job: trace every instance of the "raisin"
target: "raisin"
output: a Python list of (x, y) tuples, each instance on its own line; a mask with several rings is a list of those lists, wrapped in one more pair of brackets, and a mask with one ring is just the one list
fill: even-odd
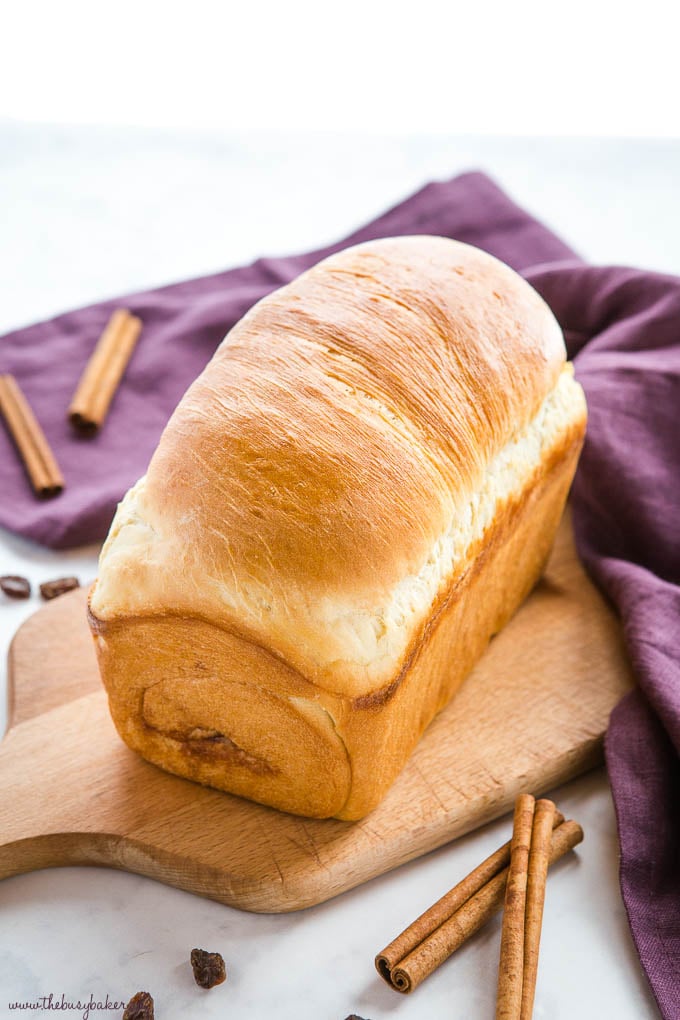
[(31, 593), (31, 586), (29, 580), (22, 576), (12, 575), (0, 576), (0, 588), (9, 598), (16, 599), (28, 599)]
[(80, 585), (78, 578), (74, 577), (63, 577), (51, 581), (45, 582), (40, 585), (40, 592), (44, 600), (50, 600), (79, 587)]
[(209, 989), (224, 982), (226, 978), (226, 971), (223, 957), (218, 952), (209, 952), (193, 948), (190, 957), (195, 981), (202, 988)]
[(126, 1005), (122, 1020), (154, 1020), (154, 1001), (149, 992), (141, 991), (133, 995)]

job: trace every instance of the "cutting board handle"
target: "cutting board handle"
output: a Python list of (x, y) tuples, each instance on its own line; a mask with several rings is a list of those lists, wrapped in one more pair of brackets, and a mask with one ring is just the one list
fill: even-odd
[[(118, 838), (96, 833), (79, 831), (93, 793), (93, 777), (85, 774), (82, 768), (82, 754), (87, 744), (87, 721), (93, 709), (87, 703), (98, 695), (81, 698), (83, 712), (77, 741), (73, 742), (74, 720), (66, 705), (12, 726), (0, 744), (0, 788), (4, 791), (0, 803), (0, 878), (49, 866), (97, 862), (109, 863)], [(65, 726), (63, 715), (71, 716)]]

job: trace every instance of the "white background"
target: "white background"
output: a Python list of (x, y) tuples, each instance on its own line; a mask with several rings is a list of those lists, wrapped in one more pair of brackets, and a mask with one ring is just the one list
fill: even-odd
[[(263, 255), (316, 247), (346, 233), (426, 181), (480, 166), (591, 261), (632, 263), (680, 274), (680, 144), (676, 43), (671, 4), (442, 4), (273, 4), (25, 3), (3, 13), (0, 71), (0, 332), (102, 297), (219, 269)], [(493, 923), (409, 999), (390, 992), (372, 972), (374, 952), (509, 835), (507, 819), (316, 909), (285, 917), (249, 916), (134, 876), (97, 869), (69, 869), (22, 876), (0, 883), (0, 1016), (10, 999), (47, 993), (129, 995), (142, 986), (155, 992), (158, 1020), (195, 1016), (256, 1020), (360, 1016), (406, 1020), (493, 1017), (499, 928)], [(636, 1020), (657, 1015), (634, 952), (618, 890), (615, 822), (605, 775), (601, 769), (555, 793), (560, 808), (584, 823), (586, 843), (556, 870), (549, 884), (535, 1017)], [(74, 571), (86, 581), (96, 570), (96, 548), (57, 555), (0, 532), (0, 572), (24, 572), (36, 581)], [(230, 969), (229, 985), (198, 997), (185, 961), (193, 944), (223, 951)], [(27, 605), (0, 604), (0, 656), (21, 619), (39, 605), (35, 598)]]
[(24, 0), (6, 7), (3, 18), (3, 51), (0, 66), (0, 115), (43, 120), (241, 129), (418, 132), (669, 137), (678, 135), (677, 5), (670, 0), (617, 0), (478, 2), (450, 0), (345, 0), (340, 5), (300, 0), (269, 2), (122, 0), (108, 6), (87, 0)]

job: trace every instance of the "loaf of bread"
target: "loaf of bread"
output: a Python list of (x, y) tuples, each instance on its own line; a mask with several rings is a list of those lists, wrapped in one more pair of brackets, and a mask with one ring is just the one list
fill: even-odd
[(102, 552), (99, 575), (90, 597), (90, 620), (113, 720), (123, 740), (151, 762), (178, 775), (300, 815), (358, 819), (379, 804), (433, 716), (448, 702), (493, 635), (503, 627), (536, 582), (549, 553), (582, 445), (586, 416), (584, 396), (568, 363), (559, 326), (541, 298), (511, 269), (475, 248), (443, 238), (416, 235), (366, 243), (333, 255), (253, 307), (230, 333), (179, 404), (143, 477), (121, 502)]

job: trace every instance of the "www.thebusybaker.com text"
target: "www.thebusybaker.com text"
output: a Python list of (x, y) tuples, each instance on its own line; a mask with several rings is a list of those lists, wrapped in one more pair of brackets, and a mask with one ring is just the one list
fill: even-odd
[(97, 999), (91, 994), (87, 1000), (77, 999), (71, 1000), (63, 992), (60, 998), (56, 997), (53, 992), (48, 995), (42, 996), (32, 1001), (15, 1001), (8, 1004), (10, 1010), (35, 1011), (43, 1010), (70, 1011), (80, 1012), (83, 1020), (89, 1020), (91, 1011), (120, 1010), (126, 1006), (126, 1000), (112, 1000), (107, 993), (105, 999)]

